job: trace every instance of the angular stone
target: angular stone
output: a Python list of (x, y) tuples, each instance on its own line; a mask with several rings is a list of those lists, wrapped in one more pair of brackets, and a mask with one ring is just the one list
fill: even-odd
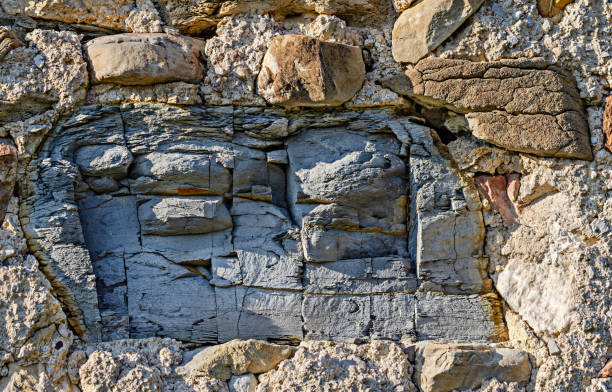
[(512, 192), (515, 202), (517, 197), (518, 189), (510, 190), (507, 177), (502, 175), (496, 176), (486, 176), (484, 175), (475, 177), (474, 180), (487, 199), (494, 210), (500, 213), (506, 226), (508, 226), (517, 221), (518, 213), (516, 208), (510, 197)]
[(496, 378), (499, 382), (516, 383), (524, 387), (529, 381), (531, 376), (531, 364), (527, 353), (521, 350), (477, 344), (446, 344), (427, 341), (417, 343), (415, 347), (415, 378), (420, 389), (425, 392), (450, 392), (456, 390), (477, 390), (487, 379)]
[(371, 317), (372, 323), (370, 333), (371, 339), (390, 339), (399, 341), (416, 340), (415, 321), (415, 302), (413, 294), (401, 293), (387, 295), (375, 295), (371, 296)]
[(14, 186), (16, 181), (17, 171), (17, 150), (10, 139), (0, 138), (0, 226), (4, 219), (8, 204), (13, 193)]
[(612, 153), (612, 96), (607, 96), (605, 103), (605, 107), (603, 121), (602, 126), (605, 137), (605, 147)]
[(470, 16), (483, 4), (484, 0), (428, 0), (420, 3), (404, 11), (396, 21), (392, 32), (392, 51), (394, 59), (399, 62), (415, 63), (441, 44), (445, 40)]
[(441, 106), (458, 113), (465, 113), (469, 129), (477, 137), (510, 150), (545, 156), (585, 159), (592, 159), (588, 127), (582, 101), (574, 80), (550, 67), (541, 60), (503, 60), (492, 62), (476, 62), (435, 58), (428, 58), (418, 62), (414, 68), (406, 72), (407, 78), (398, 83), (398, 78), (383, 83), (396, 92), (406, 95), (426, 106)]
[(217, 343), (217, 312), (214, 288), (200, 275), (185, 267), (172, 263), (161, 255), (149, 253), (140, 253), (125, 260), (127, 275), (127, 300), (130, 318), (130, 338), (142, 338), (152, 336), (163, 336), (185, 341), (204, 343)]
[(304, 295), (304, 300), (302, 305), (303, 327), (306, 333), (305, 338), (319, 340), (352, 341), (367, 338), (370, 326), (371, 305), (369, 296), (331, 295)]
[(252, 288), (237, 286), (228, 288), (215, 288), (217, 309), (218, 338), (219, 342), (225, 342), (235, 338), (251, 338), (295, 341), (303, 338), (301, 309), (302, 303), (302, 293), (298, 292)]
[(181, 198), (171, 197), (154, 198), (140, 205), (138, 209), (143, 234), (168, 235), (204, 234), (223, 230), (232, 227), (232, 221), (229, 212), (225, 206), (221, 197), (185, 197)]
[(610, 360), (603, 368), (600, 373), (599, 376), (601, 378), (611, 378), (612, 376), (612, 360)]
[(75, 155), (75, 162), (79, 167), (82, 173), (87, 176), (98, 176), (96, 177), (108, 176), (116, 178), (126, 177), (128, 168), (133, 159), (131, 152), (125, 146), (111, 145), (98, 145), (96, 146), (85, 146), (80, 148)]
[(85, 47), (91, 71), (91, 83), (116, 83), (126, 85), (142, 85), (181, 81), (191, 83), (198, 83), (202, 77), (202, 67), (200, 63), (200, 57), (205, 44), (201, 41), (190, 37), (157, 33), (148, 34), (128, 34), (110, 35), (96, 38), (88, 42)]
[(205, 348), (198, 353), (185, 365), (177, 370), (179, 374), (190, 375), (203, 375), (229, 381), (232, 375), (237, 376), (250, 373), (255, 374), (263, 373), (273, 369), (282, 361), (292, 356), (295, 351), (294, 347), (268, 343), (264, 341), (249, 339), (251, 340), (235, 340), (222, 344)]
[(495, 294), (477, 295), (444, 295), (423, 292), (416, 295), (416, 327), (418, 340), (433, 340), (457, 342), (495, 342), (506, 341), (508, 336), (501, 311), (501, 305)]
[(132, 190), (139, 193), (165, 194), (172, 195), (204, 195), (209, 194), (222, 195), (231, 190), (232, 177), (230, 171), (218, 163), (214, 155), (204, 154), (174, 153), (164, 153), (154, 152), (136, 157), (131, 173), (132, 178), (130, 185)]
[(257, 80), (258, 93), (270, 103), (288, 106), (330, 106), (339, 105), (352, 98), (361, 87), (365, 79), (365, 67), (360, 48), (341, 44), (325, 42), (305, 36), (289, 34), (273, 38), (263, 60), (262, 68)]

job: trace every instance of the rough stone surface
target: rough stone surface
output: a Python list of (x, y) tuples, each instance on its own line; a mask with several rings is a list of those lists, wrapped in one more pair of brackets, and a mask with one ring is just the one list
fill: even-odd
[(421, 2), (403, 12), (395, 22), (393, 30), (393, 58), (399, 62), (415, 63), (441, 44), (445, 40), (470, 16), (482, 5), (483, 0), (432, 0)]
[(605, 138), (605, 146), (608, 150), (612, 152), (612, 95), (606, 98), (605, 108), (602, 127)]
[(17, 179), (17, 152), (15, 147), (10, 139), (0, 138), (0, 222), (4, 221), (5, 214)]
[(181, 81), (189, 83), (198, 83), (202, 78), (202, 67), (200, 63), (200, 53), (205, 49), (202, 41), (188, 37), (158, 33), (149, 34), (123, 34), (100, 37), (87, 42), (85, 49), (91, 69), (92, 83), (116, 83), (124, 85), (142, 85)]
[(186, 374), (195, 375), (204, 375), (224, 380), (229, 380), (233, 375), (238, 376), (250, 373), (263, 373), (273, 369), (282, 361), (293, 355), (294, 351), (292, 347), (267, 343), (263, 341), (251, 340), (244, 341), (234, 340), (224, 344), (203, 349), (192, 358), (180, 371)]
[(415, 349), (416, 356), (415, 363), (415, 378), (420, 389), (426, 392), (448, 392), (456, 390), (474, 390), (482, 386), (487, 378), (493, 377), (502, 382), (513, 382), (523, 386), (528, 383), (531, 375), (531, 364), (526, 352), (519, 350), (501, 347), (493, 347), (485, 345), (453, 344), (443, 344), (428, 341), (417, 343)]
[(353, 390), (360, 391), (370, 390), (415, 392), (418, 390), (412, 382), (412, 374), (413, 368), (408, 355), (404, 353), (398, 344), (382, 341), (373, 341), (366, 345), (343, 344), (335, 344), (327, 342), (303, 342), (297, 350), (292, 358), (280, 363), (277, 369), (259, 376), (260, 383), (257, 388), (257, 392), (272, 391)]
[[(440, 60), (470, 61), (448, 73), (446, 67), (427, 73), (393, 60), (392, 31), (400, 1), (265, 1), (136, 0), (126, 3), (0, 0), (0, 135), (17, 149), (16, 180), (0, 230), (0, 270), (5, 275), (0, 306), (9, 321), (0, 327), (0, 391), (81, 391), (110, 374), (109, 391), (228, 392), (234, 383), (202, 376), (179, 376), (175, 369), (206, 344), (217, 344), (237, 337), (296, 343), (309, 339), (331, 339), (337, 343), (301, 342), (302, 355), (282, 361), (275, 370), (257, 375), (260, 390), (416, 390), (414, 341), (431, 338), (466, 343), (504, 341), (488, 348), (521, 350), (529, 355), (532, 369), (528, 383), (497, 380), (493, 370), (484, 371), (477, 392), (611, 391), (611, 377), (599, 378), (610, 357), (611, 311), (612, 155), (606, 147), (605, 102), (612, 84), (611, 3), (603, 1), (490, 0), (427, 55)], [(342, 109), (286, 110), (270, 107), (256, 91), (256, 78), (273, 37), (297, 33), (326, 42), (359, 47), (365, 68), (364, 84)], [(81, 45), (95, 38), (124, 32), (177, 34), (177, 30), (204, 43), (203, 79), (195, 83), (173, 82), (150, 85), (90, 84)], [(219, 231), (172, 235), (142, 234), (137, 207), (166, 199), (222, 200), (232, 226)], [(478, 194), (476, 178), (483, 175), (506, 178), (506, 196), (518, 209), (518, 219), (508, 227), (485, 194)], [(406, 70), (434, 77), (440, 99), (413, 94)], [(560, 130), (579, 129), (580, 116), (589, 129), (573, 148)], [(100, 151), (101, 160), (77, 159), (78, 150)], [(539, 15), (543, 3), (564, 8), (552, 17)], [(94, 352), (109, 366), (89, 366)], [(150, 336), (174, 336), (181, 342)]]
[(407, 80), (394, 79), (387, 82), (391, 89), (409, 96), (425, 105), (443, 106), (458, 113), (465, 113), (469, 129), (476, 137), (507, 149), (546, 156), (592, 159), (588, 128), (583, 104), (572, 80), (567, 76), (548, 68), (540, 61), (505, 60), (497, 62), (472, 62), (464, 60), (448, 60), (432, 58), (420, 61), (415, 67), (407, 72)]
[(360, 48), (322, 41), (305, 36), (295, 35), (284, 35), (273, 38), (263, 60), (257, 81), (258, 93), (271, 103), (287, 106), (332, 106), (339, 105), (352, 98), (362, 86), (365, 76), (365, 69)]

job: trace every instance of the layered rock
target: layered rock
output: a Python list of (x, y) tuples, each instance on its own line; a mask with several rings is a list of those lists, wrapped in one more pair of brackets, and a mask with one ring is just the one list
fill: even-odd
[[(87, 329), (92, 338), (167, 336), (195, 342), (222, 342), (237, 338), (356, 340), (372, 337), (395, 339), (430, 338), (465, 341), (499, 341), (506, 335), (498, 302), (490, 292), (482, 250), (484, 237), (480, 204), (475, 189), (463, 183), (448, 160), (439, 153), (431, 129), (411, 123), (387, 110), (299, 113), (273, 109), (127, 104), (120, 107), (88, 106), (61, 122), (32, 165), (45, 175), (32, 178), (29, 235), (54, 283), (62, 289), (73, 323)], [(79, 254), (80, 268), (73, 266), (73, 254)], [(447, 321), (463, 317), (461, 327)], [(90, 284), (95, 274), (96, 289)]]
[(0, 138), (0, 222), (3, 222), (8, 204), (12, 195), (17, 177), (17, 151), (10, 139)]
[(268, 102), (285, 106), (332, 106), (339, 105), (352, 98), (362, 86), (365, 78), (365, 67), (360, 48), (346, 45), (326, 42), (305, 36), (295, 35), (289, 35), (277, 36), (272, 40), (263, 60), (260, 73), (257, 80), (258, 93), (265, 98)]
[(143, 85), (181, 81), (191, 83), (198, 83), (202, 78), (202, 67), (200, 63), (200, 57), (205, 45), (202, 41), (189, 37), (173, 35), (151, 33), (153, 34), (124, 34), (105, 36), (91, 40), (84, 46), (90, 66), (92, 83), (116, 83), (126, 85)]
[(406, 72), (407, 79), (391, 79), (385, 84), (393, 90), (410, 97), (426, 106), (442, 106), (456, 112), (465, 114), (470, 132), (478, 138), (510, 150), (546, 156), (586, 159), (593, 159), (589, 141), (589, 132), (584, 113), (584, 107), (574, 83), (570, 78), (538, 61), (506, 60), (495, 62), (479, 63), (462, 60), (449, 60), (433, 58), (420, 61), (414, 68)]
[[(415, 63), (441, 44), (445, 40), (475, 12), (483, 4), (483, 0), (430, 0), (421, 2), (412, 7), (405, 10), (395, 22), (392, 35), (393, 58), (399, 62)], [(406, 6), (401, 2), (399, 11)]]

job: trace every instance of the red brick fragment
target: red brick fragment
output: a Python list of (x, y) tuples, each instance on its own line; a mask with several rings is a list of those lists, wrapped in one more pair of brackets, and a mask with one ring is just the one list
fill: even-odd
[(487, 175), (483, 175), (475, 177), (475, 182), (487, 199), (494, 210), (500, 213), (505, 225), (508, 226), (517, 221), (518, 217), (517, 211), (513, 201), (516, 201), (520, 185), (520, 174), (514, 173), (507, 176), (501, 175), (495, 176)]

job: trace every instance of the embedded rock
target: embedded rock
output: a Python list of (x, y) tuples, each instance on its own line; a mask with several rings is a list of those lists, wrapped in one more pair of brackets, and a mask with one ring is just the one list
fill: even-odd
[(103, 145), (101, 146), (85, 146), (81, 148), (76, 152), (75, 161), (84, 175), (98, 177), (109, 176), (111, 177), (116, 176), (121, 178), (126, 176), (128, 168), (132, 161), (132, 154), (126, 147), (118, 145)]
[(257, 378), (252, 374), (247, 374), (239, 376), (233, 376), (228, 383), (229, 389), (230, 392), (256, 392), (256, 388), (258, 384)]
[(515, 349), (474, 344), (444, 344), (428, 341), (416, 343), (415, 350), (415, 372), (417, 383), (421, 390), (425, 392), (450, 392), (456, 390), (474, 390), (482, 386), (487, 379), (494, 378), (502, 382), (514, 382), (523, 386), (528, 383), (531, 375), (531, 365), (527, 353), (523, 351)]
[(404, 11), (396, 21), (393, 29), (392, 42), (392, 49), (394, 61), (415, 63), (441, 44), (470, 16), (483, 4), (484, 0), (427, 0), (420, 3)]
[[(485, 175), (475, 177), (474, 181), (485, 196), (495, 211), (500, 213), (504, 222), (507, 226), (517, 221), (517, 210), (513, 202), (512, 198), (516, 201), (518, 189), (515, 184), (518, 182), (516, 174), (512, 177), (508, 176), (491, 176)], [(512, 189), (510, 186), (509, 179), (512, 178)]]
[(602, 128), (605, 136), (605, 147), (612, 153), (612, 96), (608, 96), (606, 99)]
[(76, 0), (62, 1), (46, 0), (33, 2), (25, 0), (15, 0), (3, 2), (3, 6), (6, 12), (10, 14), (25, 14), (31, 17), (70, 23), (88, 24), (114, 30), (122, 30), (124, 27), (124, 21), (135, 3), (131, 0), (121, 0), (112, 2), (96, 0)]
[(362, 86), (365, 78), (365, 67), (360, 48), (341, 44), (326, 42), (305, 36), (292, 34), (275, 37), (271, 42), (263, 61), (260, 73), (257, 80), (258, 93), (270, 103), (288, 106), (334, 106), (339, 105), (352, 98)]
[(566, 5), (574, 1), (572, 0), (537, 0), (537, 7), (540, 14), (545, 17), (552, 17), (562, 12)]
[(8, 204), (13, 193), (14, 186), (17, 178), (17, 151), (10, 139), (0, 138), (0, 224), (3, 222)]
[(602, 378), (608, 378), (612, 377), (612, 360), (611, 360), (604, 366), (600, 373), (599, 377)]
[(393, 5), (396, 11), (398, 12), (402, 12), (409, 8), (413, 2), (413, 0), (393, 0)]
[(0, 27), (0, 61), (14, 48), (26, 46), (24, 44), (10, 28), (6, 27)]
[(124, 85), (143, 85), (181, 81), (189, 83), (198, 83), (202, 78), (203, 69), (200, 63), (200, 57), (204, 47), (204, 43), (198, 39), (182, 36), (158, 33), (148, 34), (123, 34), (98, 37), (86, 43), (85, 48), (90, 66), (92, 83), (116, 83)]
[(257, 374), (269, 371), (273, 369), (282, 361), (292, 356), (295, 350), (293, 347), (268, 343), (263, 341), (253, 340), (242, 341), (238, 340), (234, 340), (227, 343), (206, 348), (201, 351), (197, 354), (185, 365), (179, 369), (180, 373), (190, 375), (203, 375), (225, 380), (229, 380), (233, 375), (238, 376), (249, 373)]
[(388, 80), (385, 85), (397, 92), (408, 96), (426, 106), (440, 106), (465, 115), (469, 129), (474, 136), (506, 149), (546, 156), (585, 159), (592, 159), (588, 127), (582, 101), (573, 80), (538, 60), (502, 60), (494, 62), (472, 62), (465, 60), (451, 60), (436, 58), (429, 58), (421, 61), (412, 69), (406, 72), (407, 78), (402, 79), (398, 77)]

